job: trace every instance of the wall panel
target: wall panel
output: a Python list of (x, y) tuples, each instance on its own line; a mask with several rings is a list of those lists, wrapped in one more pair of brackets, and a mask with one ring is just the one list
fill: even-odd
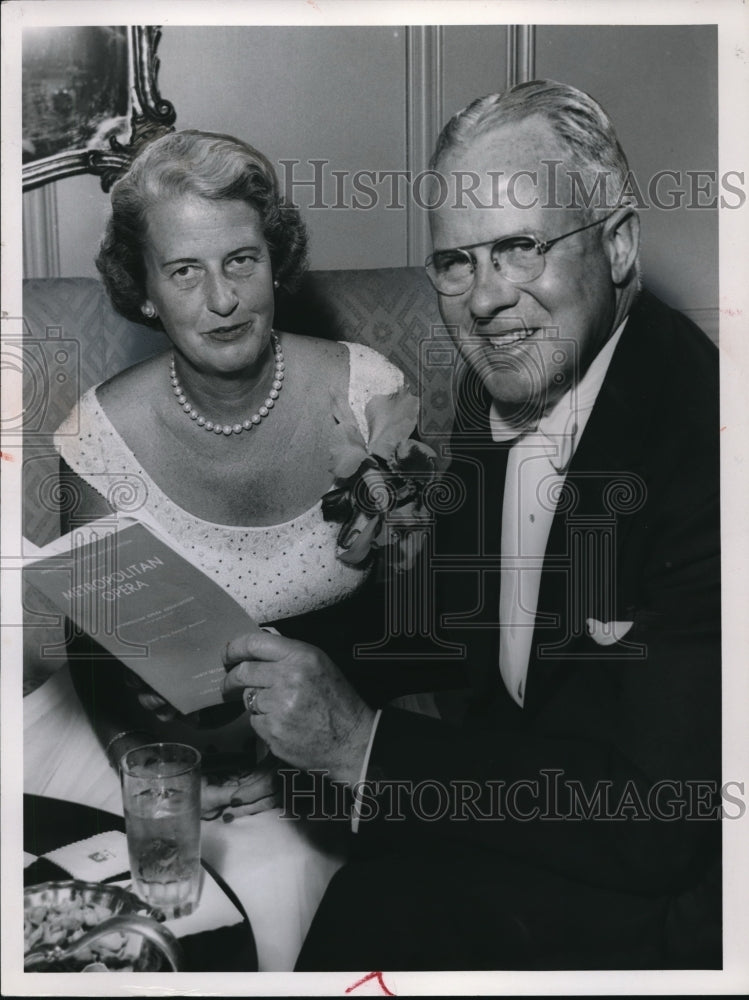
[(507, 27), (503, 25), (466, 25), (444, 29), (443, 58), (443, 104), (445, 121), (476, 97), (503, 90), (506, 84), (507, 68)]
[[(638, 182), (646, 197), (648, 183), (659, 170), (681, 171), (682, 187), (689, 193), (691, 182), (685, 171), (718, 171), (718, 97), (717, 28), (710, 25), (692, 26), (668, 25), (664, 26), (538, 26), (536, 34), (536, 69), (538, 77), (547, 77), (580, 87), (598, 99), (611, 115)], [(643, 277), (646, 283), (669, 303), (684, 310), (718, 308), (718, 210), (686, 206), (687, 197), (676, 209), (647, 208), (641, 212)], [(668, 181), (661, 190), (677, 186)]]
[[(477, 95), (503, 87), (506, 71), (506, 29), (501, 26), (455, 26), (409, 30), (402, 26), (346, 27), (190, 27), (166, 25), (159, 48), (161, 93), (177, 107), (177, 126), (229, 132), (253, 142), (275, 162), (295, 159), (302, 162), (281, 172), (282, 178), (310, 180), (317, 174), (323, 178), (322, 202), (330, 208), (314, 208), (315, 192), (309, 186), (295, 186), (292, 191), (308, 222), (312, 240), (311, 263), (316, 268), (401, 266), (423, 260), (428, 240), (423, 218), (408, 210), (407, 182), (384, 178), (376, 186), (376, 203), (368, 208), (352, 209), (352, 175), (359, 171), (411, 171), (415, 174), (424, 169), (441, 121)], [(61, 276), (96, 275), (93, 259), (108, 210), (108, 199), (93, 176), (78, 176), (53, 184), (57, 205)], [(39, 253), (28, 252), (27, 276), (42, 276)], [(39, 200), (25, 196), (28, 211), (37, 212)], [(337, 180), (333, 170), (346, 173), (343, 181)], [(326, 161), (324, 166), (312, 167), (311, 160)], [(44, 229), (29, 226), (30, 237)], [(422, 61), (415, 74), (414, 57)]]
[[(331, 207), (339, 203), (333, 171), (393, 170), (403, 168), (405, 157), (405, 29), (397, 26), (356, 28), (265, 27), (165, 28), (162, 43), (161, 90), (177, 107), (179, 126), (227, 131), (245, 138), (276, 162), (297, 159), (294, 176), (308, 181), (316, 175), (308, 160), (325, 160), (323, 201)], [(312, 265), (317, 268), (398, 266), (406, 262), (406, 210), (389, 210), (385, 199), (371, 209), (353, 212), (343, 208), (312, 208), (316, 193), (309, 187), (294, 187), (295, 200), (304, 211), (312, 237)], [(348, 187), (345, 183), (343, 202), (348, 203)]]
[[(357, 171), (422, 171), (439, 123), (476, 96), (504, 88), (507, 75), (507, 26), (466, 25), (408, 30), (402, 26), (350, 27), (165, 27), (159, 51), (161, 93), (176, 105), (178, 126), (229, 131), (248, 138), (275, 161), (297, 159), (294, 176), (309, 180), (315, 173), (309, 160), (325, 160), (323, 202), (336, 207), (315, 209), (310, 187), (293, 188), (311, 228), (313, 268), (397, 266), (421, 261), (429, 240), (423, 219), (406, 209), (407, 186), (400, 184), (396, 208), (389, 207), (391, 182), (377, 185), (377, 203), (369, 209), (351, 209), (351, 174)], [(535, 72), (589, 89), (611, 112), (637, 176), (647, 183), (657, 170), (717, 170), (717, 36), (713, 26), (544, 26), (536, 28)], [(653, 289), (681, 308), (706, 310), (717, 306), (717, 211), (681, 208), (643, 211), (643, 258), (645, 277)], [(97, 178), (82, 175), (53, 184), (55, 198), (24, 197), (29, 234), (58, 233), (60, 275), (94, 275), (93, 258), (109, 205)], [(28, 249), (26, 274), (40, 275), (50, 256)], [(31, 216), (57, 202), (58, 219), (31, 224)], [(342, 201), (337, 194), (334, 170), (345, 172)], [(414, 74), (414, 51), (425, 64)], [(425, 81), (423, 94), (413, 92), (419, 78)]]

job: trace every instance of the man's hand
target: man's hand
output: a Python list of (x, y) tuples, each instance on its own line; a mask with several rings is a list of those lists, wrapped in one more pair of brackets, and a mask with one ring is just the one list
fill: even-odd
[(375, 714), (358, 695), (327, 655), (315, 647), (304, 643), (261, 631), (244, 636), (229, 643), (224, 655), (225, 667), (232, 668), (223, 683), (226, 697), (239, 697), (248, 686), (256, 691), (252, 709), (252, 726), (277, 758), (300, 768), (325, 770), (331, 779), (354, 784), (359, 778)]

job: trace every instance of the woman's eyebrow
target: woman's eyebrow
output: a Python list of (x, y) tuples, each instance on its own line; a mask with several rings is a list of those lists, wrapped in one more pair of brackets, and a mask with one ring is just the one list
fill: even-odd
[(164, 268), (172, 266), (176, 264), (198, 263), (198, 259), (193, 257), (182, 257), (164, 261), (160, 265), (160, 267)]
[[(178, 264), (182, 265), (187, 264), (196, 264), (200, 263), (200, 259), (196, 257), (179, 257), (162, 262), (159, 266), (162, 268), (170, 267)], [(224, 254), (224, 258), (245, 252), (252, 252), (259, 253), (263, 252), (265, 248), (259, 245), (243, 245), (228, 251)]]
[(262, 252), (265, 248), (259, 245), (249, 245), (245, 246), (241, 246), (228, 252), (225, 256), (231, 256), (239, 253), (246, 252), (253, 252), (258, 253)]

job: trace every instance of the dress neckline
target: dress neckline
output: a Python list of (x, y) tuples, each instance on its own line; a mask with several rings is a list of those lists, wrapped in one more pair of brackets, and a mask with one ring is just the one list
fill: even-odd
[(98, 398), (98, 385), (88, 390), (84, 395), (91, 402), (95, 418), (102, 421), (103, 426), (116, 440), (117, 444), (139, 475), (143, 477), (149, 491), (153, 490), (159, 503), (176, 510), (183, 518), (188, 518), (206, 527), (218, 527), (227, 531), (248, 533), (253, 532), (261, 533), (291, 527), (299, 522), (308, 520), (314, 517), (322, 506), (322, 498), (318, 499), (313, 505), (291, 519), (266, 525), (236, 525), (206, 520), (179, 505), (166, 494), (146, 471), (111, 421)]

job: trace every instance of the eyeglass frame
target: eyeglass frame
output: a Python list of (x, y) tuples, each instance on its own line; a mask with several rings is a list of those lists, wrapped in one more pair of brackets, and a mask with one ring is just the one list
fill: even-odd
[[(467, 293), (475, 284), (476, 259), (469, 251), (483, 247), (489, 247), (493, 250), (498, 244), (520, 239), (528, 239), (534, 243), (537, 254), (542, 257), (543, 263), (541, 271), (532, 278), (518, 281), (510, 278), (504, 273), (505, 280), (515, 285), (528, 284), (539, 279), (544, 272), (546, 253), (557, 243), (571, 236), (602, 224), (612, 218), (621, 208), (617, 208), (603, 218), (548, 240), (541, 240), (534, 236), (526, 234), (515, 234), (500, 238), (452, 248), (447, 248), (435, 251), (426, 258), (424, 266), (431, 284), (440, 296), (453, 297)], [(456, 253), (465, 253), (472, 266), (472, 279), (467, 288), (458, 292), (443, 292), (439, 290), (432, 279), (429, 267), (437, 253)]]

